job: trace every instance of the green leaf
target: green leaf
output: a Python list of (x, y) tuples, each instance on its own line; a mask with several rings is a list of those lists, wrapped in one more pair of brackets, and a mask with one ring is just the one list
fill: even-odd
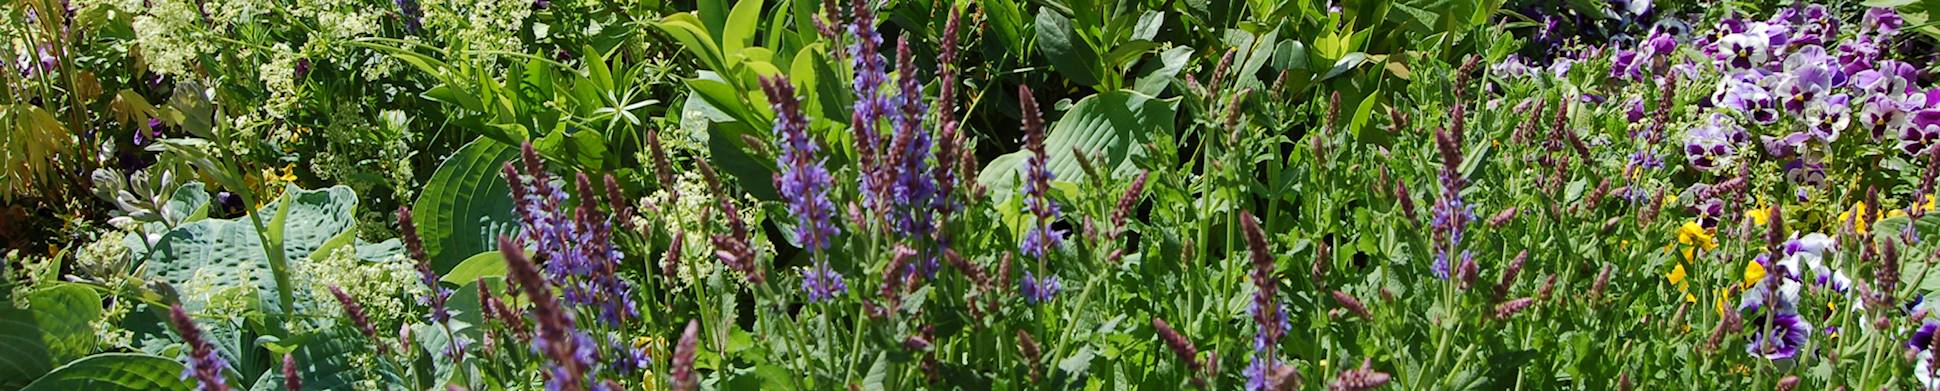
[(102, 316), (102, 297), (92, 289), (78, 284), (62, 283), (29, 294), (29, 309), (33, 311), (34, 319), (43, 332), (43, 339), (55, 362), (64, 362), (76, 359), (94, 352), (96, 347), (96, 337), (92, 323)]
[(759, 15), (764, 3), (764, 0), (738, 0), (730, 12), (722, 31), (722, 51), (728, 53), (733, 53), (751, 45), (757, 28), (760, 24)]
[(1194, 49), (1188, 46), (1178, 46), (1159, 53), (1157, 63), (1147, 62), (1145, 66), (1146, 70), (1140, 74), (1134, 85), (1134, 89), (1139, 93), (1151, 96), (1160, 96), (1176, 79), (1176, 75), (1190, 62)]
[(40, 328), (32, 312), (0, 306), (0, 388), (20, 387), (51, 370), (54, 366)]
[[(1093, 95), (1080, 100), (1063, 119), (1052, 125), (1045, 142), (1046, 152), (1049, 156), (1048, 166), (1058, 181), (1079, 182), (1085, 179), (1085, 174), (1073, 154), (1074, 149), (1083, 151), (1103, 169), (1109, 169), (1113, 176), (1122, 178), (1134, 175), (1138, 169), (1133, 162), (1146, 153), (1144, 148), (1154, 134), (1171, 134), (1175, 130), (1176, 100), (1162, 100), (1127, 90), (1119, 90)], [(997, 157), (980, 173), (978, 181), (990, 190), (993, 197), (1004, 198), (1015, 192), (1028, 151), (1019, 151)]]
[(29, 391), (96, 390), (101, 391), (126, 390), (192, 390), (195, 384), (180, 377), (185, 365), (175, 360), (153, 355), (134, 353), (105, 353), (86, 357), (64, 365), (41, 377), (20, 390)]
[(482, 278), (495, 277), (504, 277), (508, 271), (504, 259), (503, 254), (497, 251), (489, 251), (476, 254), (468, 258), (446, 273), (441, 281), (461, 286), (467, 284), (472, 283)]
[(462, 147), (436, 170), (413, 206), (415, 222), (434, 271), (449, 271), (477, 253), (496, 250), (496, 237), (516, 235), (520, 225), (508, 184), (500, 175), (503, 164), (514, 159), (518, 152), (509, 145), (486, 139), (477, 139)]
[[(256, 297), (261, 308), (278, 308), (276, 284), (254, 223), (248, 215), (234, 219), (211, 219), (185, 224), (161, 236), (147, 265), (150, 276), (184, 290), (182, 305), (192, 312), (200, 310), (208, 300), (207, 294), (244, 287), (244, 295)], [(273, 238), (281, 238), (283, 250), (291, 263), (307, 260), (311, 254), (350, 244), (354, 238), (354, 211), (356, 196), (349, 188), (341, 186), (319, 190), (302, 190), (292, 186), (283, 197), (259, 211)], [(202, 292), (189, 292), (188, 289), (207, 289)]]
[(1075, 84), (1090, 86), (1098, 84), (1101, 71), (1101, 60), (1098, 51), (1078, 35), (1071, 25), (1071, 20), (1056, 12), (1046, 9), (1040, 8), (1036, 21), (1036, 35), (1038, 48), (1057, 71)]
[(877, 356), (870, 368), (863, 379), (861, 389), (867, 391), (880, 391), (885, 389), (884, 384), (888, 375), (889, 358), (887, 352), (880, 352)]
[[(373, 348), (369, 343), (369, 339), (355, 331), (344, 322), (334, 327), (329, 327), (315, 333), (303, 335), (291, 341), (296, 347), (291, 353), (302, 381), (302, 390), (331, 390), (354, 389), (364, 380), (367, 373), (384, 378), (380, 384), (402, 384), (396, 375), (388, 370), (388, 366), (379, 365), (368, 368), (362, 367), (354, 360), (357, 355), (371, 352)], [(281, 369), (281, 355), (274, 355), (275, 369), (265, 371), (249, 388), (253, 391), (276, 391), (285, 389)]]

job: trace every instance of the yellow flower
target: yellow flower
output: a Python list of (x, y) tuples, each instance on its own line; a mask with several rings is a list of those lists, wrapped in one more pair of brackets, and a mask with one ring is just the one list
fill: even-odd
[(1838, 218), (1838, 222), (1842, 224), (1850, 221), (1855, 231), (1861, 234), (1869, 234), (1869, 225), (1880, 217), (1877, 213), (1870, 213), (1863, 202), (1855, 202), (1852, 208), (1847, 211), (1841, 213)]
[(1678, 200), (1678, 196), (1674, 194), (1666, 194), (1662, 200), (1662, 206), (1669, 206), (1673, 204)]
[(1695, 221), (1688, 221), (1677, 230), (1677, 241), (1684, 246), (1681, 251), (1686, 261), (1691, 261), (1694, 257), (1694, 248), (1701, 248), (1707, 251), (1716, 249), (1717, 244), (1712, 234)]
[(1743, 286), (1748, 288), (1766, 277), (1767, 273), (1763, 265), (1754, 260), (1748, 262), (1743, 274)]
[(1686, 271), (1682, 263), (1678, 263), (1673, 270), (1665, 276), (1669, 283), (1677, 286), (1679, 291), (1684, 293), (1684, 298), (1686, 302), (1696, 302), (1696, 298), (1688, 292), (1688, 286), (1689, 284)]
[[(1934, 197), (1930, 195), (1924, 197), (1925, 202), (1917, 204), (1917, 206), (1925, 212), (1932, 212), (1935, 207)], [(1907, 214), (1906, 209), (1893, 209), (1885, 213), (1885, 217), (1889, 218), (1906, 216)], [(1909, 208), (1916, 206), (1916, 205), (1909, 205)]]
[(1746, 215), (1752, 219), (1755, 225), (1763, 226), (1769, 223), (1770, 219), (1771, 207), (1762, 207), (1757, 209), (1747, 210)]

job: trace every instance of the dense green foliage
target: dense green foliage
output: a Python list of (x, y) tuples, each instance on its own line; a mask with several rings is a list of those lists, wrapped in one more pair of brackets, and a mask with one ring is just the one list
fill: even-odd
[(0, 255), (0, 389), (189, 389), (1290, 389), (1940, 389), (1940, 305), (1923, 299), (1940, 287), (1934, 189), (1940, 170), (1940, 79), (1933, 77), (1936, 2), (1384, 0), (1328, 1), (965, 0), (955, 1), (634, 0), (22, 0), (0, 4)]

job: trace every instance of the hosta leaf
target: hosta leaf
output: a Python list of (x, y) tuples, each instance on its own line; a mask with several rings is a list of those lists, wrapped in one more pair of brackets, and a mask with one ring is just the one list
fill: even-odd
[(194, 388), (193, 382), (180, 378), (185, 365), (173, 359), (152, 355), (136, 353), (105, 353), (86, 357), (62, 366), (26, 386), (23, 391), (99, 390), (103, 391), (126, 390), (190, 390)]
[(494, 277), (504, 277), (507, 271), (503, 255), (497, 251), (490, 251), (476, 254), (466, 259), (454, 267), (442, 277), (441, 281), (458, 285), (462, 285), (474, 282), (481, 278)]
[[(237, 288), (249, 288), (239, 294), (257, 298), (260, 308), (278, 308), (275, 281), (256, 226), (248, 215), (234, 219), (208, 219), (185, 224), (163, 235), (157, 242), (147, 266), (151, 276), (175, 286), (183, 294), (182, 305), (193, 313), (207, 304), (208, 296)], [(304, 190), (292, 186), (283, 197), (259, 211), (273, 238), (281, 238), (286, 257), (292, 263), (304, 261), (313, 253), (351, 244), (354, 238), (354, 209), (357, 197), (347, 188), (341, 186), (320, 190)]]
[(501, 175), (502, 164), (516, 157), (517, 151), (508, 145), (491, 140), (477, 139), (462, 147), (438, 168), (413, 206), (415, 222), (434, 271), (448, 272), (471, 256), (496, 248), (496, 237), (516, 235), (519, 229), (519, 220), (507, 181)]
[[(302, 381), (302, 390), (338, 390), (355, 388), (359, 382), (369, 377), (392, 378), (391, 374), (382, 371), (385, 366), (358, 367), (353, 360), (356, 355), (369, 353), (373, 348), (369, 343), (369, 339), (354, 331), (346, 324), (339, 324), (338, 327), (327, 328), (314, 334), (306, 335), (294, 340), (298, 347), (291, 353)], [(281, 367), (281, 356), (273, 357), (275, 369), (265, 371), (249, 389), (255, 391), (285, 390)]]
[(54, 364), (50, 359), (49, 351), (39, 327), (32, 312), (0, 306), (0, 388), (20, 387), (52, 369)]
[(100, 318), (102, 312), (100, 295), (86, 286), (68, 283), (61, 283), (29, 294), (29, 308), (43, 333), (43, 338), (54, 362), (64, 362), (77, 359), (95, 351), (96, 339), (92, 322)]
[[(1059, 181), (1078, 182), (1085, 179), (1085, 174), (1073, 154), (1074, 149), (1082, 151), (1103, 170), (1109, 170), (1115, 177), (1127, 177), (1137, 173), (1133, 158), (1145, 155), (1145, 144), (1150, 141), (1153, 134), (1172, 133), (1175, 125), (1176, 101), (1159, 99), (1128, 90), (1120, 90), (1093, 95), (1080, 100), (1063, 119), (1052, 125), (1045, 142), (1046, 152), (1049, 156), (1048, 166)], [(989, 189), (994, 197), (1004, 198), (1014, 193), (1029, 151), (1020, 151), (1000, 156), (987, 165), (977, 180)]]

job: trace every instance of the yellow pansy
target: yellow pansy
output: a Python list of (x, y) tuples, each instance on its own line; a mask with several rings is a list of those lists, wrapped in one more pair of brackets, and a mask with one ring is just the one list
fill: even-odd
[(1755, 261), (1749, 261), (1743, 273), (1743, 286), (1748, 288), (1767, 276), (1767, 271), (1763, 265)]
[(1687, 302), (1696, 302), (1695, 297), (1688, 292), (1688, 284), (1687, 273), (1682, 263), (1678, 263), (1674, 269), (1665, 276), (1668, 282), (1677, 286), (1678, 290), (1683, 293)]
[[(1935, 206), (1934, 197), (1930, 195), (1924, 197), (1925, 202), (1916, 206), (1920, 208), (1925, 212), (1932, 212)], [(1906, 209), (1893, 209), (1884, 214), (1887, 218), (1907, 216)], [(1914, 206), (1909, 204), (1909, 208)]]
[(1707, 251), (1715, 249), (1717, 244), (1712, 234), (1696, 221), (1687, 221), (1677, 231), (1677, 241), (1684, 246), (1680, 247), (1685, 260), (1690, 262), (1694, 257), (1694, 248), (1701, 248)]
[(1747, 217), (1751, 218), (1755, 225), (1763, 226), (1769, 223), (1771, 216), (1771, 207), (1760, 207), (1762, 208), (1753, 209), (1746, 211)]

